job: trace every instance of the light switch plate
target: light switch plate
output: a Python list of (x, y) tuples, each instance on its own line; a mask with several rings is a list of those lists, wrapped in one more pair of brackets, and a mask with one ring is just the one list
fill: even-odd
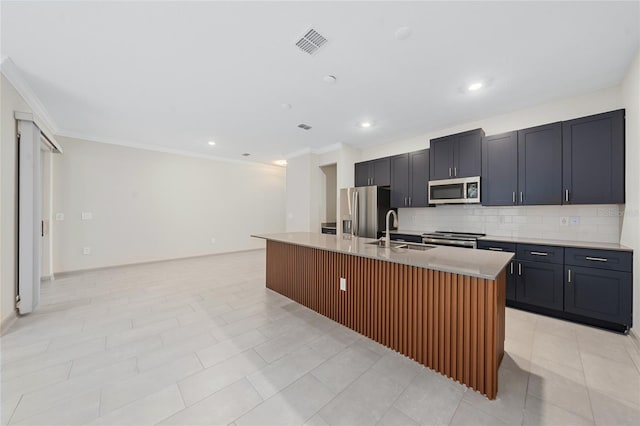
[(90, 212), (82, 212), (82, 220), (91, 220), (92, 218), (92, 213)]
[(571, 217), (570, 218), (570, 225), (574, 226), (576, 225), (580, 225), (581, 221), (581, 218), (578, 216), (573, 216)]
[(90, 255), (91, 253), (91, 247), (84, 247), (83, 250), (83, 255)]
[(340, 278), (340, 290), (342, 291), (346, 291), (346, 278)]
[(64, 213), (56, 213), (55, 218), (56, 221), (63, 221), (64, 219)]

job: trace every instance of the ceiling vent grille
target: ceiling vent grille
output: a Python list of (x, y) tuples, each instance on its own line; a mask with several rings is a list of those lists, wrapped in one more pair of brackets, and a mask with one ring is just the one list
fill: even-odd
[(305, 35), (296, 42), (296, 46), (308, 54), (312, 55), (318, 51), (328, 40), (313, 29), (310, 29)]
[(312, 127), (308, 125), (303, 123), (304, 124), (300, 124), (296, 127), (306, 130), (310, 130)]

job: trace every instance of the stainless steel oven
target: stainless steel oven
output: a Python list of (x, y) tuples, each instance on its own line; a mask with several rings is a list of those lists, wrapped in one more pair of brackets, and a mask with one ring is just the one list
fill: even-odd
[(450, 246), (455, 247), (470, 248), (474, 249), (477, 248), (477, 239), (486, 235), (485, 234), (479, 233), (463, 233), (457, 232), (437, 231), (435, 232), (422, 234), (422, 240), (423, 244)]

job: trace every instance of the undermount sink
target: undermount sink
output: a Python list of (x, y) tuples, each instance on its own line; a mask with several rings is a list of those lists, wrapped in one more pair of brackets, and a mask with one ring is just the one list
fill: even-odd
[[(395, 249), (402, 250), (400, 249), (412, 250), (425, 251), (435, 247), (433, 246), (416, 243), (411, 243), (395, 241), (390, 241), (390, 249)], [(375, 241), (367, 243), (366, 244), (370, 245), (374, 245), (381, 248), (387, 248), (385, 239), (380, 239)]]

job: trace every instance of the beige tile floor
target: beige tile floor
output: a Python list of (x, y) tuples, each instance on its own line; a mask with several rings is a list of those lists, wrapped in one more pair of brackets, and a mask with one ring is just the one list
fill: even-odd
[(491, 400), (264, 288), (264, 251), (255, 251), (89, 272), (60, 279), (43, 286), (42, 301), (36, 313), (20, 318), (1, 340), (2, 424), (72, 424), (277, 425), (291, 424), (398, 425), (501, 425), (505, 424), (604, 425), (640, 424), (640, 357), (629, 337), (510, 309), (507, 310), (506, 355), (500, 370), (498, 400)]

